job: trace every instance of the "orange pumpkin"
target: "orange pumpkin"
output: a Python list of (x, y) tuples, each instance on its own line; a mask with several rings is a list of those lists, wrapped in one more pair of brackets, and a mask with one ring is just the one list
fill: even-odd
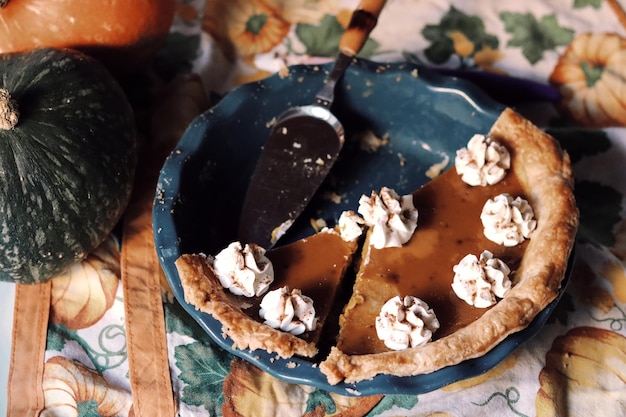
[(614, 33), (580, 33), (573, 40), (564, 53), (557, 62), (550, 76), (550, 83), (558, 88), (562, 94), (561, 109), (574, 120), (584, 126), (597, 127), (626, 126), (626, 64), (626, 38)]
[(89, 54), (100, 60), (116, 75), (126, 75), (137, 69), (151, 59), (164, 42), (172, 23), (176, 4), (176, 0), (115, 0), (86, 2), (81, 0), (0, 0), (0, 53), (24, 51), (42, 46), (51, 47), (65, 47), (77, 49)]

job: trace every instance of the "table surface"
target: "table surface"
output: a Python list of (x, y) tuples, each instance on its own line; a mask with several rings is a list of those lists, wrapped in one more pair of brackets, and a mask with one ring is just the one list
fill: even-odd
[[(470, 2), (459, 0), (389, 0), (361, 56), (379, 62), (406, 60), (465, 71), (485, 71), (522, 78), (543, 84), (568, 82), (572, 98), (558, 103), (516, 103), (516, 108), (555, 136), (571, 155), (576, 177), (576, 194), (581, 216), (576, 264), (568, 288), (552, 318), (539, 334), (486, 374), (424, 394), (351, 398), (281, 382), (216, 347), (183, 311), (164, 284), (162, 288), (170, 370), (179, 416), (257, 415), (261, 416), (320, 415), (372, 416), (415, 415), (473, 416), (486, 415), (548, 416), (561, 406), (572, 416), (603, 415), (626, 415), (626, 214), (625, 205), (626, 119), (626, 69), (626, 4), (622, 1), (578, 0), (506, 2), (493, 0)], [(199, 90), (189, 93), (200, 80), (209, 103), (242, 83), (263, 78), (290, 64), (327, 62), (335, 56), (338, 39), (357, 0), (333, 0), (282, 2), (275, 0), (224, 1), (212, 0), (180, 0), (171, 36), (157, 63), (156, 73), (164, 79), (174, 73), (197, 76), (181, 83), (164, 84), (164, 102), (154, 104), (157, 110), (182, 104)], [(49, 323), (46, 358), (64, 357), (69, 371), (85, 375), (84, 369), (93, 369), (104, 378), (89, 382), (96, 384), (93, 396), (83, 398), (76, 392), (72, 398), (80, 416), (94, 415), (104, 397), (128, 410), (132, 402), (125, 331), (123, 290), (116, 280), (117, 290), (107, 295), (106, 308), (97, 313), (97, 321), (80, 324)], [(0, 381), (5, 392), (11, 345), (11, 322), (14, 293), (12, 284), (0, 283)], [(6, 397), (0, 394), (0, 415), (6, 411)], [(66, 313), (61, 302), (54, 313), (58, 319)], [(80, 317), (72, 317), (63, 323), (81, 323)], [(154, 135), (163, 125), (153, 121)], [(224, 39), (230, 39), (232, 49), (225, 48)], [(569, 56), (569, 68), (561, 58)]]

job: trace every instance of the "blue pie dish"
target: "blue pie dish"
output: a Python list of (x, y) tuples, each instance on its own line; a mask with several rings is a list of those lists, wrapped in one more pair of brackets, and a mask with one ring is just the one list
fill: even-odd
[[(276, 355), (260, 351), (233, 349), (231, 340), (223, 337), (220, 323), (211, 316), (196, 309), (185, 301), (179, 275), (173, 262), (183, 253), (215, 254), (236, 238), (240, 210), (250, 178), (274, 119), (289, 107), (311, 104), (331, 68), (330, 64), (290, 67), (288, 76), (275, 75), (261, 81), (241, 86), (231, 91), (212, 108), (195, 119), (165, 162), (159, 177), (153, 211), (153, 229), (158, 256), (174, 295), (188, 313), (212, 338), (218, 345), (280, 379), (291, 383), (304, 384), (345, 395), (416, 394), (429, 392), (457, 381), (482, 374), (496, 365), (541, 329), (558, 303), (558, 298), (539, 314), (527, 328), (511, 335), (485, 355), (431, 373), (409, 377), (381, 375), (359, 383), (330, 385), (314, 361), (302, 358), (277, 359)], [(382, 64), (359, 59), (354, 61), (337, 86), (333, 112), (345, 127), (347, 141), (328, 179), (341, 198), (339, 203), (316, 197), (279, 243), (293, 241), (313, 233), (308, 219), (323, 218), (331, 225), (344, 210), (357, 208), (359, 196), (388, 185), (402, 195), (410, 193), (430, 180), (427, 169), (448, 160), (448, 169), (453, 163), (456, 150), (464, 146), (474, 133), (487, 133), (504, 108), (472, 84), (457, 78), (439, 75), (410, 63)], [(389, 143), (375, 152), (362, 150), (353, 138), (364, 132), (370, 132), (379, 137), (390, 137)], [(571, 268), (571, 264), (560, 289), (563, 294)]]

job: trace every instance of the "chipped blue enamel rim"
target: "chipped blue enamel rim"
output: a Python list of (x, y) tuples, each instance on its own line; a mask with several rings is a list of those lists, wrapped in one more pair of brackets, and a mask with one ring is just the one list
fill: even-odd
[[(496, 365), (541, 329), (558, 303), (558, 298), (539, 314), (527, 328), (510, 336), (483, 356), (427, 374), (408, 377), (381, 375), (359, 383), (330, 385), (315, 362), (300, 358), (278, 359), (275, 354), (232, 348), (232, 341), (223, 337), (220, 323), (186, 302), (174, 262), (183, 253), (215, 253), (235, 239), (240, 209), (248, 182), (274, 118), (291, 106), (310, 104), (331, 68), (328, 64), (290, 67), (288, 76), (275, 75), (263, 80), (236, 88), (225, 96), (212, 108), (194, 120), (164, 164), (158, 181), (153, 211), (153, 228), (158, 257), (175, 296), (186, 311), (218, 345), (276, 377), (287, 382), (306, 385), (348, 396), (384, 394), (419, 394), (429, 392), (454, 382), (482, 374)], [(409, 193), (428, 181), (426, 169), (448, 160), (447, 168), (453, 164), (456, 149), (463, 147), (474, 133), (487, 132), (505, 107), (488, 97), (474, 85), (457, 78), (439, 75), (410, 63), (382, 64), (356, 59), (337, 86), (333, 110), (346, 129), (347, 142), (327, 181), (342, 199), (338, 204), (323, 198), (315, 199), (283, 240), (292, 241), (311, 233), (309, 218), (324, 218), (330, 225), (344, 209), (355, 209), (360, 196), (387, 185), (402, 194)], [(389, 143), (375, 152), (362, 151), (350, 138), (365, 130), (389, 139)], [(559, 296), (563, 293), (570, 267)]]

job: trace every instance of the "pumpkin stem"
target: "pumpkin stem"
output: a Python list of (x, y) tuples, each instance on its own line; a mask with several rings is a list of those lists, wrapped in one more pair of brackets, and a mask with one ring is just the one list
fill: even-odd
[(17, 103), (14, 99), (12, 99), (8, 90), (0, 88), (0, 129), (7, 130), (13, 129), (18, 122), (19, 118), (19, 113)]

